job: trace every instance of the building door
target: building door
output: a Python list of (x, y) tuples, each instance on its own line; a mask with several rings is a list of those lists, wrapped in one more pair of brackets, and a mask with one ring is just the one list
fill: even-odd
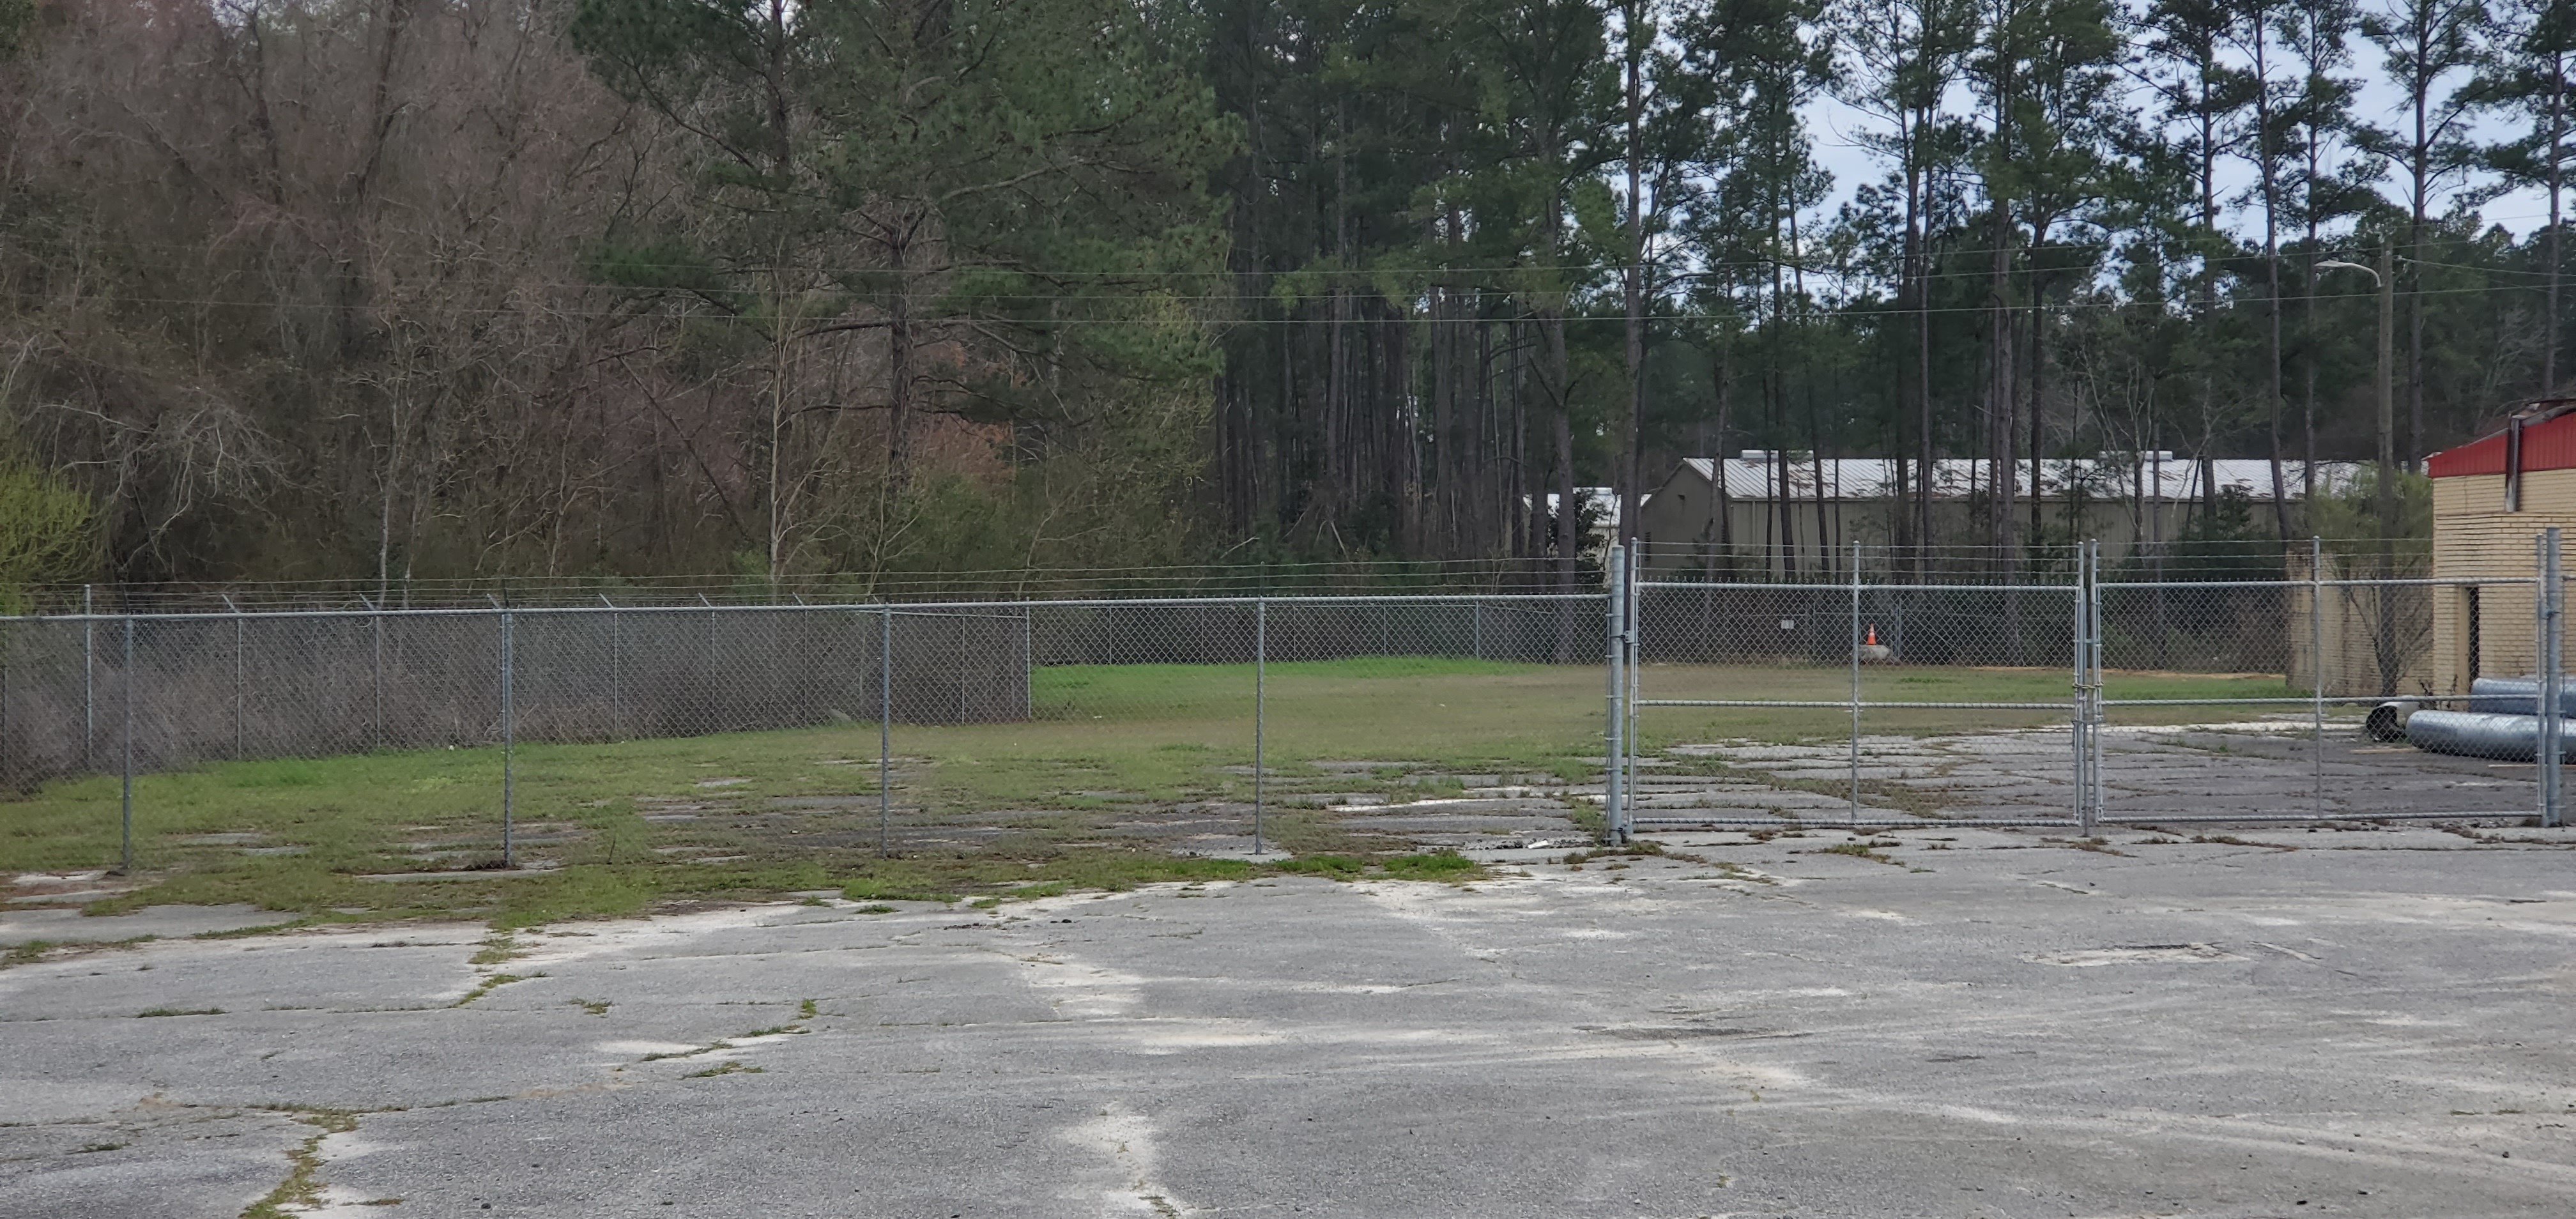
[(2479, 678), (2482, 652), (2480, 622), (2480, 588), (2475, 584), (2464, 589), (2465, 657), (2465, 673), (2469, 682), (2473, 683)]

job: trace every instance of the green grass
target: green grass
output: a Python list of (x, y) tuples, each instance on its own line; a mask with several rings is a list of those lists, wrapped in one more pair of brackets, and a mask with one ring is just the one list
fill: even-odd
[[(2009, 703), (2068, 704), (2073, 698), (2071, 674), (2063, 668), (1890, 667), (1861, 670), (1861, 694), (1867, 702)], [(1836, 702), (1849, 700), (1853, 680), (1848, 667), (1802, 666), (1647, 665), (1638, 676), (1641, 696), (1650, 699), (1753, 699)], [(1666, 708), (1645, 710), (1640, 725), (1641, 743), (1649, 747), (1732, 736), (1788, 744), (1843, 738), (1850, 729), (1850, 711), (1842, 707), (1815, 708)], [(2193, 674), (2110, 671), (2104, 675), (2104, 697), (2115, 699), (2240, 699), (2296, 696), (2279, 675)], [(2042, 727), (2067, 723), (2068, 711), (2046, 709), (1880, 708), (1865, 708), (1861, 728), (1868, 733), (1915, 735)], [(2118, 723), (2151, 724), (2249, 718), (2267, 708), (2229, 708), (2213, 703), (2190, 706), (2113, 709)]]
[(1400, 879), (1429, 880), (1466, 880), (1482, 874), (1482, 868), (1451, 850), (1395, 857), (1384, 861), (1383, 867), (1388, 876)]
[[(1296, 800), (1299, 792), (1376, 792), (1395, 799), (1458, 793), (1462, 773), (1574, 783), (1597, 778), (1604, 691), (1600, 668), (1403, 657), (1271, 664), (1264, 675), (1271, 842), (1301, 857), (1283, 866), (1184, 858), (1119, 826), (1186, 802), (1248, 803), (1252, 793), (1253, 667), (1246, 665), (1058, 666), (1034, 674), (1031, 722), (895, 727), (897, 827), (973, 827), (976, 833), (949, 844), (876, 855), (876, 727), (869, 723), (691, 738), (519, 747), (515, 773), (521, 857), (555, 866), (539, 874), (479, 871), (499, 862), (499, 750), (437, 749), (314, 759), (226, 762), (136, 779), (137, 889), (88, 907), (107, 914), (150, 904), (248, 902), (309, 921), (467, 915), (507, 930), (571, 917), (633, 913), (673, 899), (728, 899), (834, 889), (861, 903), (1035, 896), (1174, 880), (1236, 879), (1274, 871), (1451, 879), (1449, 862), (1403, 862), (1411, 843), (1347, 830), (1335, 814)], [(113, 777), (61, 781), (0, 805), (0, 874), (102, 867), (118, 859), (119, 788)], [(1653, 664), (1640, 674), (1647, 697), (1839, 700), (1850, 692), (1847, 669)], [(1868, 697), (1963, 702), (2064, 702), (2069, 678), (2059, 670), (1891, 667), (1863, 672)], [(1646, 747), (1733, 737), (1788, 742), (1839, 736), (1849, 725), (1844, 710), (1688, 709), (1647, 710), (1639, 726)], [(2287, 694), (2277, 677), (2110, 674), (2113, 697), (2240, 697)], [(2062, 723), (2056, 712), (1870, 711), (1865, 731), (1926, 732)], [(2123, 722), (2211, 718), (2210, 708), (2124, 710)], [(383, 882), (371, 874), (453, 872), (448, 879)], [(268, 854), (200, 836), (250, 833)]]

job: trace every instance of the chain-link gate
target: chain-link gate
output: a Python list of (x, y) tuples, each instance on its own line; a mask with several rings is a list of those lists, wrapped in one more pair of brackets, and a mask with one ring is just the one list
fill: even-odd
[[(2385, 552), (2332, 553), (2322, 540), (2289, 551), (2285, 576), (2168, 578), (2168, 560), (2105, 562), (2099, 542), (2077, 545), (2054, 560), (2018, 559), (2018, 580), (1909, 580), (1904, 555), (1853, 546), (1806, 580), (1637, 579), (1626, 552), (1614, 552), (1610, 640), (1614, 734), (1613, 832), (1682, 827), (1881, 829), (1924, 825), (2061, 827), (2089, 837), (2101, 826), (2533, 817), (2557, 825), (2560, 749), (2530, 743), (2563, 740), (2563, 583), (2552, 529), (2536, 538), (2532, 573), (2402, 576)], [(2434, 726), (2482, 734), (2459, 746), (2434, 737)], [(2410, 742), (2403, 727), (2419, 708), (2436, 711)], [(2501, 718), (2458, 727), (2453, 711)]]

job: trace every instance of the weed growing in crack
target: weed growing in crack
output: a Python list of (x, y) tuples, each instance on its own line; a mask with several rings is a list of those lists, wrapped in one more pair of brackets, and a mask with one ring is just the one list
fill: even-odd
[(505, 973), (498, 973), (487, 976), (475, 987), (453, 1003), (451, 1007), (461, 1008), (483, 997), (503, 985), (545, 976), (541, 973), (526, 975), (517, 975)]
[(636, 1061), (649, 1062), (694, 1057), (720, 1050), (736, 1048), (730, 1041), (717, 1041), (704, 1046), (682, 1051), (649, 1053)]
[(1893, 842), (1847, 842), (1819, 848), (1815, 853), (1835, 854), (1865, 859), (1884, 864), (1903, 866), (1899, 861), (1878, 851), (1878, 847), (1899, 845)]
[(2050, 838), (2041, 839), (2046, 843), (2073, 849), (2124, 857), (2129, 857), (2127, 853), (2110, 846), (2107, 840), (2099, 837), (2072, 839)]
[(285, 1219), (317, 1209), (321, 1205), (320, 1146), (331, 1134), (352, 1132), (358, 1127), (359, 1111), (315, 1108), (294, 1111), (294, 1120), (315, 1128), (315, 1132), (288, 1153), (290, 1172), (271, 1192), (243, 1212), (240, 1219)]

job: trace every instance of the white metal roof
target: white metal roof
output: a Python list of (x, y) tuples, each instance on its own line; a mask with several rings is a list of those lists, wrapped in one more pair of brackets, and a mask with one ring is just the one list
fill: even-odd
[[(2062, 499), (2070, 483), (2082, 479), (2098, 499), (2161, 495), (2170, 502), (2202, 498), (2201, 463), (2185, 458), (2168, 460), (2047, 459), (2039, 463), (2043, 499)], [(1787, 465), (1789, 498), (1818, 499), (1819, 465), (1826, 500), (1887, 499), (1896, 492), (1895, 462), (1881, 458), (1826, 458), (1821, 460), (1792, 456)], [(1777, 460), (1723, 458), (1727, 493), (1731, 499), (1759, 500), (1774, 498), (1781, 468)], [(2209, 462), (2217, 490), (2239, 489), (2251, 499), (2268, 502), (2273, 495), (2269, 460), (2239, 458)], [(1991, 484), (1989, 459), (1949, 458), (1935, 461), (1934, 498), (1960, 499)], [(2335, 493), (2350, 487), (2369, 463), (2337, 461), (2315, 463), (2320, 489)], [(2304, 463), (2284, 460), (2281, 474), (2288, 499), (2304, 497)], [(2017, 498), (2030, 497), (2033, 465), (2025, 461), (2012, 463)], [(1682, 464), (1703, 482), (1712, 481), (1715, 459), (1687, 457)], [(1909, 475), (1920, 468), (1908, 460)]]
[[(1575, 494), (1595, 512), (1595, 531), (1615, 529), (1619, 515), (1619, 501), (1614, 487), (1578, 487)], [(1540, 499), (1551, 516), (1556, 510), (1558, 499), (1556, 493), (1547, 491)]]

